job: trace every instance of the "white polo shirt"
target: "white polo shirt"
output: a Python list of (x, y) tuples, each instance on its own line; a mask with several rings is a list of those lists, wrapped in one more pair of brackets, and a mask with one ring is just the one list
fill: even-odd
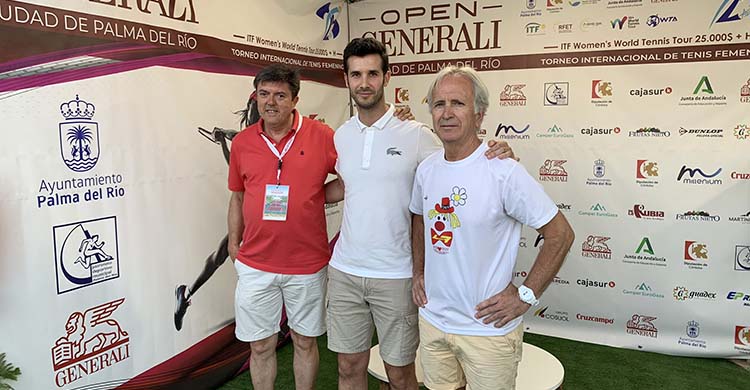
[(527, 172), (522, 165), (511, 159), (485, 159), (486, 144), (482, 144), (469, 156), (459, 161), (446, 161), (442, 152), (429, 156), (417, 169), (410, 208), (413, 213), (423, 215), (425, 228), (425, 290), (428, 302), (419, 312), (431, 324), (446, 333), (478, 336), (505, 335), (521, 323), (520, 316), (500, 328), (484, 324), (474, 317), (477, 304), (505, 289), (511, 281), (520, 241), (522, 224), (538, 229), (548, 223), (558, 212), (556, 205), (545, 193), (543, 189)]
[(340, 236), (329, 265), (343, 272), (357, 276), (389, 279), (412, 278), (411, 247), (411, 217), (409, 205), (415, 173), (419, 163), (442, 146), (439, 140), (426, 125), (415, 121), (401, 121), (393, 116), (394, 108), (392, 104), (387, 112), (371, 126), (364, 125), (357, 116), (351, 118), (335, 131), (334, 140), (338, 156), (336, 168), (345, 185), (345, 195)]

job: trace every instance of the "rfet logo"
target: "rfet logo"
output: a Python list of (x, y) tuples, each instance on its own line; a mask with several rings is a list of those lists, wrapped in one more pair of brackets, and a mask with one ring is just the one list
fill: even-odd
[(684, 241), (684, 260), (693, 261), (708, 261), (708, 248), (706, 244), (693, 241)]
[(114, 365), (130, 357), (128, 332), (124, 331), (117, 320), (110, 316), (124, 303), (125, 299), (121, 298), (88, 309), (83, 312), (74, 312), (68, 318), (64, 326), (66, 335), (59, 338), (51, 350), (53, 366), (55, 373), (55, 382), (58, 387), (63, 387), (87, 376)]
[(321, 19), (325, 21), (325, 25), (323, 37), (323, 40), (330, 40), (335, 39), (339, 35), (340, 31), (340, 26), (337, 20), (337, 16), (341, 11), (341, 7), (339, 6), (331, 8), (331, 3), (329, 2), (324, 4), (316, 11), (316, 15)]

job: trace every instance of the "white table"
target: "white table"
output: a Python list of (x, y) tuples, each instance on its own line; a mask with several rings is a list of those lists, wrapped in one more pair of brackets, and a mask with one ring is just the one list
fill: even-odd
[[(562, 384), (564, 377), (564, 368), (560, 362), (555, 356), (544, 350), (536, 346), (524, 342), (522, 360), (519, 365), (516, 386), (516, 390), (551, 390), (558, 389)], [(385, 368), (379, 352), (379, 344), (370, 349), (370, 358), (368, 366), (368, 372), (374, 377), (381, 381), (380, 389), (388, 389), (388, 380), (385, 372)], [(420, 361), (420, 356), (418, 351), (415, 364), (417, 380), (422, 386), (423, 373)]]

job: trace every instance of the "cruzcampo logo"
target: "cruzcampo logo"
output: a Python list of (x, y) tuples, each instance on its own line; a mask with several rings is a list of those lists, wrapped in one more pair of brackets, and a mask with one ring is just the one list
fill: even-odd
[(654, 251), (652, 246), (648, 237), (643, 237), (643, 238), (638, 247), (636, 250), (636, 254), (640, 254), (640, 253), (644, 252), (651, 255), (654, 255)]
[(709, 80), (708, 76), (703, 76), (700, 80), (693, 92), (693, 95), (698, 95), (696, 94), (703, 93), (713, 95), (714, 93), (713, 89)]

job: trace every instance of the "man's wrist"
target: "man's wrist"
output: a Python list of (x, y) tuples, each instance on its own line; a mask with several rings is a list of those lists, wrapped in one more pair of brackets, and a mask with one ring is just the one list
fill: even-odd
[(533, 290), (528, 287), (522, 284), (518, 289), (518, 295), (520, 300), (532, 306), (535, 306), (539, 304), (539, 301), (536, 296)]

